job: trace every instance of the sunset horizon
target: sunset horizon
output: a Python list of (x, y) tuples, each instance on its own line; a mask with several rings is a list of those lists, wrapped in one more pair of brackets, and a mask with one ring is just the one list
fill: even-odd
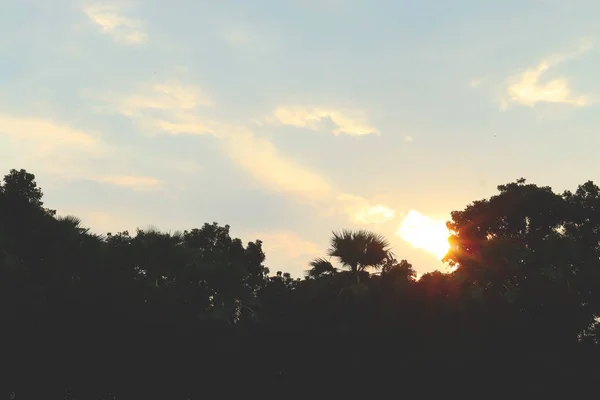
[(588, 128), (596, 123), (598, 82), (593, 71), (600, 55), (594, 46), (600, 29), (590, 16), (600, 11), (596, 2), (508, 1), (499, 7), (466, 0), (450, 4), (428, 1), (419, 3), (383, 1), (372, 7), (365, 1), (267, 1), (255, 4), (179, 1), (175, 9), (165, 9), (158, 0), (139, 2), (36, 1), (8, 2), (0, 17), (12, 40), (1, 40), (0, 168), (23, 168), (35, 174), (49, 205), (63, 215), (76, 215), (97, 234), (155, 226), (164, 231), (189, 230), (207, 221), (228, 224), (243, 241), (264, 240), (268, 267), (302, 276), (310, 261), (328, 247), (329, 233), (339, 229), (368, 229), (387, 236), (397, 256), (411, 261), (420, 273), (449, 268), (439, 261), (445, 249), (445, 226), (452, 212), (496, 193), (496, 186), (521, 178), (565, 191), (594, 176), (594, 145), (598, 140)]

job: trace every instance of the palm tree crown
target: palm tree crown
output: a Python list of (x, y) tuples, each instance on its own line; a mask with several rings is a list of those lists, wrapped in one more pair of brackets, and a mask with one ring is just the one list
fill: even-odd
[(389, 246), (389, 242), (381, 235), (365, 230), (353, 231), (347, 230), (337, 232), (333, 232), (328, 253), (329, 257), (335, 257), (344, 266), (349, 268), (353, 273), (357, 274), (370, 267), (378, 269), (392, 254)]
[(309, 264), (312, 268), (306, 271), (306, 276), (310, 278), (317, 278), (324, 275), (331, 275), (336, 274), (337, 270), (330, 261), (320, 257), (312, 260)]

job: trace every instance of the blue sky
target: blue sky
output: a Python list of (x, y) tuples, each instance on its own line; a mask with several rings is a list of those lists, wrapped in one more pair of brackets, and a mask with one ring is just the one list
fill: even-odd
[(600, 53), (594, 46), (600, 36), (600, 2), (590, 0), (424, 1), (309, 0), (217, 1), (198, 0), (89, 2), (61, 0), (5, 0), (0, 5), (0, 166), (5, 173), (11, 168), (25, 168), (34, 173), (45, 192), (46, 204), (64, 214), (75, 214), (96, 231), (107, 232), (154, 225), (164, 230), (189, 229), (211, 221), (232, 225), (232, 233), (246, 240), (263, 239), (269, 268), (300, 274), (312, 257), (323, 255), (332, 229), (375, 229), (389, 238), (398, 257), (410, 260), (420, 273), (444, 267), (437, 259), (444, 223), (452, 210), (463, 208), (470, 201), (494, 194), (496, 185), (521, 177), (563, 191), (598, 176), (599, 115)]

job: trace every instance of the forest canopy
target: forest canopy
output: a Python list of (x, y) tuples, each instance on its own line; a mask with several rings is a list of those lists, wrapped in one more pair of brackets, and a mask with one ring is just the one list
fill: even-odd
[(428, 395), (457, 393), (483, 396), (483, 392), (538, 395), (588, 393), (600, 383), (597, 319), (600, 315), (600, 188), (590, 181), (562, 193), (521, 180), (498, 186), (498, 193), (453, 212), (447, 225), (452, 234), (445, 262), (454, 269), (452, 273), (431, 272), (418, 279), (411, 263), (393, 253), (385, 237), (371, 231), (342, 230), (332, 233), (330, 247), (322, 257), (307, 261), (306, 277), (298, 279), (283, 271), (271, 273), (264, 264), (265, 256), (260, 239), (246, 243), (230, 236), (229, 226), (211, 222), (182, 232), (169, 233), (151, 229), (95, 235), (74, 216), (61, 217), (44, 205), (42, 191), (32, 174), (24, 170), (10, 170), (0, 186), (0, 282), (1, 364), (6, 398), (20, 399), (39, 398), (161, 398), (178, 399), (199, 398), (208, 393), (282, 394), (292, 390), (333, 388), (339, 397), (362, 390)]

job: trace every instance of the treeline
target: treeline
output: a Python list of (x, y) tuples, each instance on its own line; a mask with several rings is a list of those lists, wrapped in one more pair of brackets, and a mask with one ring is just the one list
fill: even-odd
[(84, 228), (76, 217), (57, 217), (56, 211), (45, 208), (33, 174), (12, 169), (0, 187), (0, 383), (6, 399), (197, 399), (205, 397), (229, 398), (235, 395), (292, 397), (300, 393), (313, 397), (440, 396), (489, 398), (500, 395), (533, 398), (598, 394), (600, 371), (596, 317), (600, 315), (600, 189), (590, 181), (561, 195), (521, 180), (498, 187), (498, 195), (471, 203), (464, 210), (453, 212), (448, 226), (453, 233), (446, 263), (457, 268), (451, 273), (431, 272), (418, 279), (409, 261), (396, 259), (384, 237), (365, 231), (334, 231), (328, 253), (312, 261), (304, 279), (294, 279), (286, 273), (269, 274), (260, 240), (245, 243), (230, 236), (228, 225), (209, 224), (184, 232), (168, 233), (152, 230), (97, 235)]

